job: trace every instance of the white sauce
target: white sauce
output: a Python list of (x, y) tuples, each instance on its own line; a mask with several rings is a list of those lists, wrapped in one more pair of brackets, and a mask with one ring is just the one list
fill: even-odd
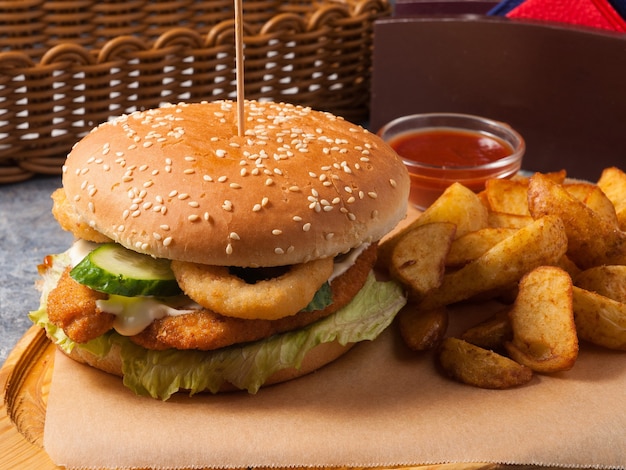
[(92, 251), (99, 246), (99, 244), (80, 239), (73, 243), (68, 252), (70, 259), (71, 267), (74, 267), (81, 261)]
[[(151, 297), (127, 297), (115, 295), (109, 295), (109, 299), (96, 301), (97, 307), (102, 311), (114, 314), (116, 318), (113, 326), (118, 333), (125, 336), (130, 336), (140, 333), (155, 320), (170, 316), (181, 315), (190, 313), (202, 307), (183, 296), (176, 298), (177, 300), (184, 299), (183, 303), (172, 304), (168, 305), (161, 300)], [(370, 245), (363, 244), (343, 255), (338, 256), (335, 260), (333, 273), (329, 279), (329, 282), (346, 272), (355, 262), (362, 252)], [(77, 264), (94, 249), (99, 245), (83, 240), (79, 240), (72, 245), (69, 251), (72, 268)]]
[(113, 326), (118, 333), (125, 336), (131, 336), (141, 332), (156, 319), (160, 319), (166, 316), (173, 316), (185, 314), (193, 312), (201, 307), (191, 301), (185, 309), (179, 306), (174, 307), (166, 304), (162, 301), (151, 297), (127, 297), (115, 295), (109, 295), (108, 300), (100, 300), (96, 301), (97, 307), (101, 310), (116, 315)]
[(369, 247), (370, 243), (364, 243), (356, 247), (347, 253), (346, 254), (337, 256), (335, 259), (333, 272), (328, 281), (332, 283), (332, 280), (346, 272), (351, 266), (355, 264), (357, 258)]

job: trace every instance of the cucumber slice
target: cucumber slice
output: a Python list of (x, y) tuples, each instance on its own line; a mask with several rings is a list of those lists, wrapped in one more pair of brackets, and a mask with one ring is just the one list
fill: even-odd
[(71, 270), (70, 275), (76, 281), (96, 291), (130, 297), (137, 296), (171, 296), (180, 294), (181, 292), (170, 266), (170, 260), (152, 258), (151, 256), (134, 252), (114, 243), (106, 243), (93, 250), (79, 263)]

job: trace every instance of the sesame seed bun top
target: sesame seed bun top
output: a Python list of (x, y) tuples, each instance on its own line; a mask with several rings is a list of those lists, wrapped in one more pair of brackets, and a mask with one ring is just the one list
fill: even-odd
[(236, 103), (228, 101), (172, 105), (123, 116), (99, 126), (74, 146), (64, 166), (63, 183), (67, 196), (80, 217), (100, 232), (128, 248), (159, 257), (224, 266), (271, 266), (295, 264), (319, 257), (336, 256), (364, 242), (376, 241), (392, 229), (406, 214), (409, 184), (407, 171), (393, 150), (379, 138), (366, 130), (332, 115), (292, 105), (245, 101), (245, 136), (238, 136)]

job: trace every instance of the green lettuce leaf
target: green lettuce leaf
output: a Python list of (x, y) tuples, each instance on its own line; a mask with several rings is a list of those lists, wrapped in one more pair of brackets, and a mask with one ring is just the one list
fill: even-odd
[(291, 367), (299, 368), (307, 352), (319, 344), (337, 341), (342, 345), (374, 339), (391, 323), (396, 314), (406, 303), (402, 288), (392, 281), (377, 281), (371, 272), (365, 285), (351, 302), (334, 314), (302, 329), (274, 336), (261, 341), (206, 352), (170, 350), (162, 351), (151, 351), (136, 345), (127, 338), (113, 332), (86, 344), (75, 344), (58, 328), (48, 322), (45, 306), (46, 288), (42, 294), (42, 301), (40, 309), (30, 314), (33, 321), (46, 329), (55, 342), (68, 351), (75, 347), (86, 348), (91, 352), (100, 355), (105, 355), (113, 345), (119, 346), (123, 363), (124, 384), (136, 393), (166, 400), (179, 390), (185, 390), (191, 395), (206, 390), (216, 393), (225, 382), (252, 393), (256, 393), (264, 382), (276, 371)]

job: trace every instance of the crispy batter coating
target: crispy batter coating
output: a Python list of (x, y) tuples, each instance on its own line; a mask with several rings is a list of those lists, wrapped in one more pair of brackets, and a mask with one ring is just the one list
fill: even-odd
[[(295, 315), (277, 320), (249, 320), (223, 316), (206, 309), (182, 315), (165, 317), (154, 321), (143, 332), (129, 338), (134, 342), (148, 349), (163, 350), (172, 348), (185, 349), (212, 350), (238, 343), (258, 340), (275, 334), (300, 328), (335, 312), (349, 302), (363, 286), (370, 271), (376, 260), (376, 245), (372, 245), (362, 253), (351, 268), (331, 283), (333, 303), (324, 309), (311, 312), (301, 312)], [(77, 283), (66, 272), (48, 298), (48, 312), (50, 320), (62, 328), (70, 338), (78, 342), (85, 342), (98, 336), (112, 328), (114, 315), (100, 313), (95, 306), (96, 299), (106, 298), (106, 294), (99, 293)]]
[(47, 309), (49, 320), (56, 325), (62, 328), (68, 337), (78, 343), (84, 343), (109, 331), (113, 326), (115, 315), (100, 311), (96, 306), (96, 300), (107, 298), (107, 295), (95, 291), (74, 281), (69, 275), (69, 267), (62, 275), (57, 287), (49, 293), (47, 301)]
[(307, 306), (318, 290), (328, 279), (333, 271), (333, 258), (324, 258), (292, 266), (284, 274), (249, 284), (235, 274), (230, 274), (228, 267), (206, 265), (180, 261), (172, 261), (172, 269), (182, 290), (196, 302), (206, 308), (226, 316), (247, 319), (275, 320), (296, 314)]
[(79, 218), (74, 209), (67, 199), (64, 188), (59, 188), (52, 193), (53, 204), (52, 213), (55, 218), (63, 229), (72, 233), (75, 237), (98, 243), (105, 243), (113, 240), (92, 228), (86, 223)]
[(164, 350), (169, 348), (211, 350), (234, 344), (258, 340), (276, 334), (301, 328), (335, 312), (351, 301), (364, 284), (376, 258), (376, 245), (372, 245), (362, 253), (353, 266), (345, 273), (333, 280), (331, 285), (333, 298), (333, 303), (324, 309), (310, 312), (303, 312), (277, 320), (246, 320), (223, 316), (206, 309), (198, 312), (177, 316), (171, 316), (156, 320), (138, 335), (131, 337), (132, 341), (148, 349)]

